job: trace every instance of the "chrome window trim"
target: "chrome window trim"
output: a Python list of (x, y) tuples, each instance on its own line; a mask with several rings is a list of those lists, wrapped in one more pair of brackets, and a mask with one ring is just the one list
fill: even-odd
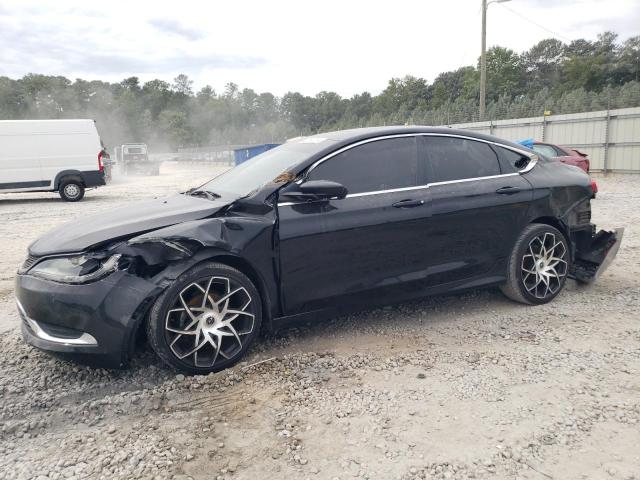
[(478, 177), (438, 182), (434, 182), (424, 185), (412, 187), (407, 187), (395, 189), (381, 190), (377, 191), (354, 193), (356, 194), (349, 194), (344, 198), (348, 198), (380, 194), (423, 189), (445, 185), (481, 180), (485, 180), (520, 175), (517, 171), (511, 173), (488, 176)]
[(343, 147), (323, 157), (315, 162), (307, 169), (302, 178), (297, 181), (299, 184), (303, 182), (313, 170), (319, 165), (339, 154), (350, 149), (364, 144), (387, 139), (424, 136), (449, 137), (477, 141), (507, 149), (529, 157), (531, 160), (528, 165), (523, 169), (515, 173), (525, 173), (529, 171), (533, 168), (533, 164), (537, 163), (538, 157), (533, 151), (529, 151), (487, 140), (458, 134), (418, 132), (416, 133), (398, 134), (388, 135), (366, 139)]
[(84, 332), (77, 338), (62, 338), (51, 335), (42, 329), (36, 320), (28, 317), (21, 303), (16, 299), (17, 306), (22, 317), (29, 325), (37, 337), (43, 340), (62, 345), (69, 346), (97, 346), (98, 344), (97, 340), (91, 334)]
[[(531, 158), (531, 160), (524, 169), (519, 170), (517, 173), (520, 174), (526, 173), (530, 171), (534, 168), (538, 161), (540, 157), (536, 154), (534, 153), (530, 153), (532, 154), (525, 154)], [(520, 151), (513, 149), (513, 151), (515, 151), (519, 153)]]
[[(417, 132), (417, 133), (398, 134), (382, 136), (363, 140), (343, 147), (329, 154), (313, 163), (296, 183), (300, 184), (304, 182), (313, 169), (322, 163), (345, 151), (358, 146), (380, 140), (396, 138), (426, 136), (447, 137), (464, 139), (482, 142), (504, 148), (529, 157), (531, 160), (524, 169), (511, 173), (489, 176), (468, 178), (439, 182), (433, 182), (425, 185), (356, 193), (354, 194), (347, 194), (346, 198), (353, 198), (357, 197), (423, 189), (431, 186), (435, 186), (489, 179), (519, 175), (530, 171), (535, 167), (540, 157), (534, 152), (502, 144), (488, 140), (457, 134)], [(288, 206), (304, 204), (310, 202), (286, 202), (278, 203), (278, 206)]]
[[(400, 192), (418, 190), (445, 185), (481, 180), (485, 180), (513, 176), (519, 176), (520, 172), (512, 172), (510, 173), (497, 175), (478, 177), (438, 182), (434, 182), (424, 185), (409, 187), (403, 187), (399, 188), (365, 192), (361, 192), (353, 194), (347, 194), (345, 198), (353, 198), (365, 196)], [(312, 201), (301, 202), (286, 202), (278, 203), (278, 206), (287, 206), (304, 204), (314, 202)]]

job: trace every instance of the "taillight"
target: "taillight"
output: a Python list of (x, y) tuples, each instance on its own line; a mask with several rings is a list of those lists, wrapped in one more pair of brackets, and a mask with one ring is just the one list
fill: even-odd
[(100, 172), (104, 171), (104, 167), (102, 162), (102, 158), (104, 153), (104, 151), (100, 151), (98, 154), (98, 164), (99, 170)]
[(591, 183), (590, 183), (593, 194), (595, 195), (598, 191), (597, 183), (593, 180), (592, 179)]

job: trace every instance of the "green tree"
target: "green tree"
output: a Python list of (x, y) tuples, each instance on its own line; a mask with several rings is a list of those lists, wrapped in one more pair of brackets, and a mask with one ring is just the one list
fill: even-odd
[(399, 110), (403, 106), (408, 109), (412, 110), (421, 105), (426, 105), (430, 97), (428, 82), (424, 79), (408, 75), (403, 78), (392, 78), (383, 92), (375, 98), (375, 108), (386, 115), (390, 115)]
[(187, 75), (183, 74), (180, 74), (176, 77), (175, 77), (172, 85), (172, 89), (177, 93), (187, 96), (191, 96), (193, 93), (192, 89), (193, 81), (189, 79)]
[(539, 42), (528, 51), (524, 53), (522, 58), (526, 72), (525, 82), (527, 91), (538, 90), (559, 85), (561, 77), (562, 65), (566, 58), (566, 45), (562, 42), (556, 39), (546, 39)]
[(510, 98), (520, 94), (524, 91), (524, 82), (525, 74), (524, 63), (519, 55), (512, 50), (501, 47), (493, 47), (487, 51), (486, 59), (487, 67), (487, 100), (491, 101), (495, 101), (502, 96)]
[[(346, 99), (334, 92), (323, 91), (313, 96), (289, 91), (281, 99), (268, 92), (258, 92), (229, 82), (220, 95), (207, 85), (194, 94), (192, 79), (183, 74), (177, 76), (171, 84), (157, 78), (142, 84), (136, 76), (114, 83), (77, 79), (73, 81), (61, 76), (30, 74), (18, 79), (0, 76), (0, 118), (95, 118), (103, 141), (112, 146), (127, 142), (147, 142), (152, 150), (218, 143), (280, 142), (294, 136), (350, 127), (409, 123), (448, 124), (477, 120), (478, 110), (479, 70), (473, 66), (464, 66), (453, 71), (441, 72), (430, 85), (425, 79), (412, 76), (391, 79), (385, 89), (376, 96), (363, 92)], [(539, 116), (547, 109), (559, 114), (595, 109), (640, 106), (640, 35), (620, 42), (614, 33), (604, 32), (594, 41), (579, 39), (566, 45), (555, 39), (542, 40), (522, 54), (500, 47), (492, 47), (488, 53), (488, 95), (487, 110), (492, 119)]]
[(160, 128), (165, 137), (172, 148), (176, 148), (189, 145), (192, 138), (192, 135), (188, 127), (188, 122), (187, 115), (183, 112), (167, 110), (161, 112), (158, 119)]
[(616, 76), (615, 81), (616, 84), (622, 84), (633, 81), (640, 82), (640, 35), (627, 39), (619, 49), (619, 56), (617, 60)]

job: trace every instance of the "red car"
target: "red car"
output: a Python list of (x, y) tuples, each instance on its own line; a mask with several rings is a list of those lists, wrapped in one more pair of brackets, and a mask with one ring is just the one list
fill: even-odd
[(566, 164), (577, 166), (587, 173), (589, 173), (590, 164), (586, 154), (574, 148), (567, 147), (546, 143), (538, 142), (534, 142), (531, 148), (536, 152), (546, 156), (547, 157), (556, 159)]

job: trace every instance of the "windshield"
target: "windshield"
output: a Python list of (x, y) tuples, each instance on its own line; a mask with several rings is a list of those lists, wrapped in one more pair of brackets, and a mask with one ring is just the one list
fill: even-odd
[[(268, 183), (274, 182), (277, 177), (293, 168), (314, 153), (328, 144), (321, 145), (298, 142), (292, 142), (280, 146), (258, 155), (225, 172), (199, 188), (199, 189), (222, 195), (229, 194), (235, 196), (246, 196)], [(289, 177), (283, 176), (281, 181), (290, 181)]]

